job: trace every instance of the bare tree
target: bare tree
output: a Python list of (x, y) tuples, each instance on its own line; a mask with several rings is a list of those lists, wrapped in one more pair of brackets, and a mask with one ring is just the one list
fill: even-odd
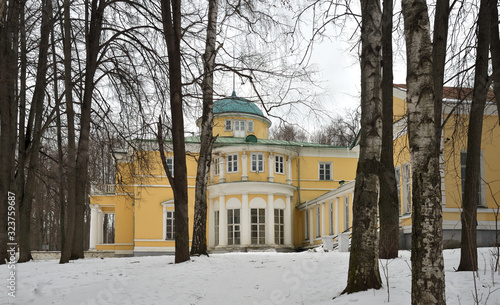
[(294, 125), (288, 124), (284, 124), (286, 125), (281, 125), (270, 132), (271, 134), (270, 138), (289, 141), (293, 141), (306, 142), (307, 140), (307, 136), (304, 131), (300, 129)]
[(379, 202), (380, 224), (379, 257), (385, 259), (390, 259), (398, 256), (399, 242), (399, 211), (397, 187), (395, 175), (394, 163), (393, 138), (393, 63), (392, 54), (393, 4), (392, 0), (383, 0), (382, 30), (382, 60), (383, 64), (382, 83), (382, 137), (381, 164), (379, 176), (380, 184), (380, 195)]
[[(412, 165), (412, 199), (413, 197), (411, 258), (412, 266), (412, 304), (445, 304), (444, 260), (442, 254), (442, 219), (439, 162), (439, 139), (436, 134), (434, 95), (434, 81), (432, 57), (432, 46), (430, 38), (430, 26), (426, 2), (422, 0), (403, 1), (403, 10), (407, 55), (407, 94), (408, 116), (409, 142)], [(442, 31), (448, 29), (438, 29)]]
[(361, 5), (362, 18), (361, 35), (362, 48), (361, 53), (361, 121), (360, 150), (357, 168), (353, 204), (352, 236), (347, 285), (342, 293), (352, 293), (369, 289), (380, 289), (382, 285), (379, 271), (378, 258), (377, 225), (377, 208), (379, 188), (379, 176), (382, 139), (381, 65), (382, 17), (380, 1), (362, 0)]
[(484, 112), (489, 87), (488, 68), (490, 33), (491, 28), (490, 21), (493, 0), (481, 0), (477, 25), (478, 27), (474, 86), (469, 118), (467, 149), (465, 180), (463, 193), (462, 208), (461, 249), (460, 262), (457, 271), (477, 271), (477, 238), (476, 233), (478, 196), (480, 180), (479, 174), (480, 172), (481, 142)]
[(16, 145), (17, 131), (17, 114), (18, 106), (15, 89), (17, 82), (17, 52), (19, 21), (19, 14), (22, 8), (20, 1), (3, 1), (0, 5), (2, 12), (0, 22), (0, 95), (2, 98), (2, 104), (0, 108), (0, 147), (0, 264), (4, 264), (9, 260), (7, 244), (15, 242), (14, 236), (9, 234), (7, 230), (7, 223), (14, 221), (8, 218), (8, 206), (12, 203), (15, 207), (19, 200), (12, 188), (14, 173), (14, 161)]
[(213, 84), (215, 64), (215, 60), (217, 53), (216, 44), (218, 0), (210, 0), (208, 3), (208, 14), (207, 35), (204, 55), (203, 60), (204, 72), (202, 84), (203, 98), (203, 110), (201, 119), (200, 150), (198, 161), (195, 191), (195, 206), (193, 226), (193, 233), (191, 255), (208, 255), (207, 248), (206, 230), (207, 212), (207, 190), (208, 176), (212, 155), (212, 148), (216, 138), (213, 135), (213, 99), (214, 91)]
[[(175, 178), (169, 173), (165, 160), (164, 150), (160, 146), (160, 153), (162, 157), (162, 161), (174, 194), (175, 224), (175, 263), (181, 263), (189, 260), (188, 206), (187, 177), (184, 130), (182, 80), (180, 43), (182, 38), (181, 19), (181, 0), (161, 0), (162, 19), (163, 27), (167, 48), (169, 64), (170, 104), (171, 114), (173, 151), (175, 160), (174, 165)], [(159, 124), (158, 137), (160, 144), (162, 140), (161, 130), (162, 128), (160, 120)]]

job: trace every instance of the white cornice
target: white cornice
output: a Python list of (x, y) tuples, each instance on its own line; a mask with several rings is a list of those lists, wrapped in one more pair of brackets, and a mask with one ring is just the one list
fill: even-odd
[(236, 195), (245, 193), (248, 194), (265, 194), (284, 195), (293, 196), (296, 187), (292, 185), (270, 182), (244, 181), (246, 182), (232, 182), (220, 183), (208, 186), (209, 195), (211, 199), (215, 198), (222, 195)]

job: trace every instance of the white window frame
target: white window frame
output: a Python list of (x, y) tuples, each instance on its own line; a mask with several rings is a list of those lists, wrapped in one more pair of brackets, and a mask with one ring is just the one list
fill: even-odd
[(398, 204), (399, 210), (401, 207), (401, 198), (402, 200), (401, 193), (401, 171), (400, 166), (396, 166), (395, 169), (395, 176), (397, 187), (398, 200)]
[(214, 158), (214, 175), (217, 176), (220, 174), (219, 159), (219, 157), (215, 157), (217, 158)]
[(246, 131), (246, 124), (245, 120), (234, 120), (234, 131)]
[(284, 244), (284, 210), (282, 209), (274, 209), (274, 219), (275, 231), (274, 229), (275, 235), (275, 244)]
[[(252, 208), (250, 209), (251, 221), (251, 244), (265, 244), (266, 219), (265, 210), (266, 209), (260, 208)], [(256, 216), (256, 218), (257, 222), (253, 222), (253, 217), (252, 215), (255, 210)], [(255, 232), (257, 233), (257, 237), (253, 237), (253, 233)], [(261, 217), (261, 210), (264, 210), (263, 217)], [(264, 227), (261, 231), (260, 227), (262, 226)]]
[(348, 230), (350, 226), (349, 225), (349, 195), (345, 195), (344, 198), (344, 230)]
[(265, 172), (265, 157), (263, 153), (251, 153), (251, 162), (250, 171), (253, 172), (260, 173)]
[(280, 174), (285, 174), (285, 159), (284, 155), (275, 154), (275, 173)]
[(172, 176), (174, 176), (174, 162), (173, 157), (167, 157), (166, 160), (167, 166)]
[(233, 129), (233, 127), (232, 120), (225, 120), (225, 125), (224, 130), (227, 131), (232, 131)]
[[(333, 167), (332, 162), (319, 162), (318, 167), (318, 180), (323, 181), (332, 181), (333, 177)], [(321, 171), (325, 172), (323, 173), (324, 179), (322, 179), (322, 176)], [(326, 171), (329, 170), (329, 173), (327, 177)], [(328, 170), (327, 168), (328, 166)]]
[[(173, 210), (166, 210), (165, 213), (165, 217), (164, 224), (165, 222), (164, 236), (164, 240), (172, 241), (175, 240), (175, 211)], [(168, 220), (171, 220), (171, 225), (167, 224)]]
[[(480, 162), (479, 183), (479, 187), (478, 194), (479, 198), (478, 203), (478, 207), (487, 207), (486, 200), (486, 193), (485, 178), (484, 155), (484, 151), (481, 151), (480, 156)], [(462, 197), (463, 201), (464, 191), (465, 174), (466, 164), (465, 166), (467, 151), (465, 150), (460, 150), (461, 176), (461, 181)]]
[(254, 122), (250, 120), (248, 121), (247, 122), (247, 131), (250, 132), (254, 132)]
[(412, 199), (411, 188), (411, 171), (409, 162), (405, 162), (407, 163), (402, 164), (402, 176), (403, 196), (402, 200), (403, 204), (403, 215), (406, 214), (410, 214), (411, 212), (411, 203)]
[[(228, 209), (227, 212), (227, 220), (228, 228), (228, 245), (237, 245), (241, 244), (241, 213), (240, 209)], [(237, 218), (236, 214), (238, 214)]]
[(229, 154), (226, 156), (227, 160), (227, 173), (237, 173), (239, 170), (239, 156), (236, 152), (236, 154)]
[(220, 239), (219, 233), (220, 215), (219, 211), (214, 211), (214, 242), (215, 246), (219, 245)]

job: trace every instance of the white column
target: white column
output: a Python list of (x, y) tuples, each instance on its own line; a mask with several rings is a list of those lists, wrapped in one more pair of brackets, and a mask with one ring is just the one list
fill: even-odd
[(242, 181), (247, 181), (248, 179), (248, 159), (247, 152), (245, 151), (242, 152), (242, 158), (241, 156), (242, 162), (241, 160), (242, 166), (242, 178), (241, 176)]
[(227, 246), (228, 235), (227, 232), (227, 212), (225, 202), (225, 196), (220, 194), (219, 199), (219, 245), (222, 246)]
[(286, 170), (287, 180), (287, 184), (292, 184), (292, 165), (291, 158), (292, 157), (288, 156), (288, 159), (286, 163)]
[(339, 220), (339, 197), (335, 198), (335, 231), (334, 233), (338, 234), (340, 233)]
[(102, 244), (103, 242), (103, 231), (104, 213), (100, 210), (98, 210), (98, 229), (97, 242), (98, 244)]
[(242, 193), (242, 206), (240, 212), (240, 223), (241, 245), (251, 245), (250, 214), (248, 197), (248, 193)]
[(321, 237), (326, 236), (325, 233), (325, 223), (326, 225), (325, 218), (325, 203), (321, 204), (321, 217), (320, 215), (321, 223)]
[(209, 229), (208, 244), (210, 248), (214, 247), (215, 245), (215, 233), (214, 214), (214, 208), (213, 210), (214, 205), (213, 198), (209, 198), (208, 207), (208, 212), (207, 210), (208, 215)]
[(314, 237), (313, 228), (314, 228), (313, 224), (314, 216), (313, 209), (309, 209), (308, 208), (307, 213), (309, 213), (309, 238), (310, 244), (313, 244), (313, 235)]
[(219, 182), (225, 182), (225, 168), (226, 170), (225, 164), (225, 160), (224, 156), (221, 156), (219, 159)]
[(274, 195), (272, 194), (268, 194), (268, 197), (266, 209), (266, 222), (265, 226), (266, 230), (265, 235), (266, 244), (269, 245), (273, 245), (275, 244), (274, 233)]
[[(272, 153), (269, 153), (268, 160), (268, 180), (269, 182), (273, 182), (274, 180), (274, 161)], [(273, 240), (274, 242), (274, 239)]]
[(95, 204), (91, 204), (90, 207), (91, 207), (90, 232), (90, 247), (88, 248), (95, 250), (96, 248), (98, 232), (98, 212), (99, 206)]
[(292, 227), (291, 203), (290, 196), (287, 195), (286, 198), (284, 214), (284, 244), (288, 246), (292, 245)]

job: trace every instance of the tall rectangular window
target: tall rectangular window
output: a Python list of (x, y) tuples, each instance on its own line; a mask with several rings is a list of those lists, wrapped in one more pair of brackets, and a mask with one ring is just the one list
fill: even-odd
[(332, 180), (332, 163), (328, 162), (320, 162), (319, 165), (319, 180)]
[(333, 201), (329, 202), (329, 235), (333, 235), (334, 233), (334, 214), (333, 205)]
[(251, 209), (251, 243), (254, 244), (265, 244), (265, 209)]
[[(480, 162), (480, 167), (478, 185), (478, 195), (477, 193), (478, 198), (477, 205), (480, 206), (485, 206), (485, 203), (483, 201), (484, 196), (482, 194), (482, 187), (484, 178), (483, 173), (484, 175), (484, 164), (483, 155), (481, 151)], [(460, 155), (461, 165), (461, 175), (462, 197), (462, 201), (464, 197), (465, 180), (466, 170), (466, 164), (467, 152), (465, 151), (461, 151)]]
[(409, 163), (404, 163), (402, 166), (402, 170), (403, 190), (403, 214), (406, 214), (411, 213), (411, 201), (412, 197), (411, 192), (411, 175)]
[(228, 211), (227, 209), (228, 221), (228, 245), (239, 245), (240, 243), (240, 209), (229, 209)]
[(275, 243), (278, 244), (284, 244), (284, 210), (280, 209), (276, 209), (274, 210), (274, 214), (275, 222), (274, 220), (275, 226)]
[(401, 207), (401, 177), (400, 168), (401, 167), (397, 166), (395, 168), (395, 178), (397, 186), (398, 202), (398, 211)]
[(214, 241), (215, 245), (219, 245), (219, 211), (215, 211), (214, 214)]
[(167, 157), (166, 160), (167, 166), (172, 176), (174, 176), (174, 174), (173, 157)]
[(232, 121), (230, 120), (225, 120), (225, 131), (231, 131), (232, 129)]
[(260, 172), (264, 172), (264, 167), (265, 169), (264, 162), (265, 164), (264, 158), (264, 154), (260, 153), (252, 153), (251, 156), (251, 172), (255, 172), (259, 173)]
[(173, 211), (166, 211), (166, 220), (165, 218), (166, 224), (166, 240), (174, 240), (175, 238), (175, 212)]
[(248, 131), (249, 132), (254, 132), (254, 122), (252, 121), (248, 121), (247, 123), (248, 129), (247, 127)]
[(306, 208), (305, 213), (305, 240), (309, 240), (309, 212)]
[(238, 172), (238, 154), (231, 154), (227, 155), (227, 172), (230, 173)]
[(214, 169), (214, 175), (219, 175), (220, 173), (219, 162), (219, 158), (217, 157), (218, 158), (214, 158), (214, 165), (213, 163)]
[(350, 196), (346, 195), (344, 197), (344, 230), (348, 230), (349, 228), (349, 197)]
[(320, 206), (317, 206), (316, 211), (316, 237), (321, 237), (321, 217)]
[(280, 155), (275, 155), (275, 173), (284, 174), (284, 156)]

